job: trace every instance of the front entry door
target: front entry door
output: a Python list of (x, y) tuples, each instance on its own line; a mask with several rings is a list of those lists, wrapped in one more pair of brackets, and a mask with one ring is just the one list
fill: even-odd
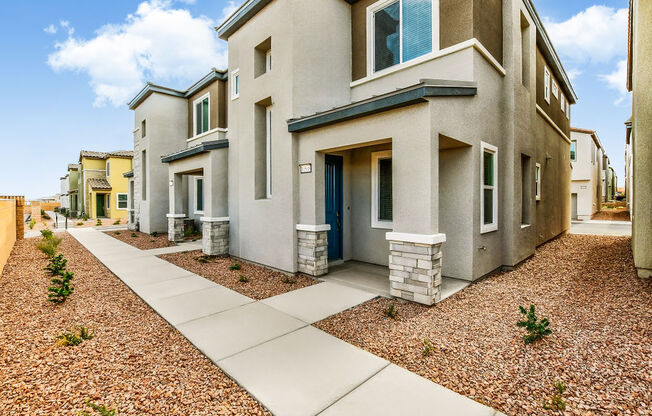
[(96, 194), (96, 217), (104, 217), (105, 215), (105, 195), (103, 194)]
[(328, 232), (328, 260), (340, 259), (343, 257), (342, 250), (342, 236), (343, 224), (342, 217), (343, 193), (342, 189), (343, 173), (343, 159), (341, 156), (325, 155), (325, 214), (326, 222), (332, 228)]

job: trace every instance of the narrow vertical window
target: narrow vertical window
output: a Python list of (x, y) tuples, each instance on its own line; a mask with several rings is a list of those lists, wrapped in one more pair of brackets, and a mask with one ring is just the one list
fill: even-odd
[(547, 67), (544, 67), (544, 98), (545, 100), (549, 105), (550, 101), (550, 91), (551, 85), (550, 87), (551, 82), (551, 78), (549, 70)]
[(267, 107), (266, 110), (266, 192), (267, 198), (272, 198), (272, 112), (271, 107)]
[(565, 97), (562, 92), (560, 98), (560, 107), (563, 114), (565, 111)]
[(142, 120), (141, 125), (141, 138), (145, 138), (146, 136), (146, 120)]
[(482, 200), (481, 205), (481, 233), (483, 233), (497, 230), (498, 219), (497, 221), (498, 188), (496, 183), (497, 175), (497, 148), (487, 143), (481, 142), (482, 157), (481, 158), (481, 195)]
[(195, 214), (203, 214), (204, 206), (204, 190), (203, 177), (195, 177)]
[(566, 103), (566, 115), (567, 119), (570, 119), (570, 105), (568, 101)]
[(207, 94), (194, 101), (194, 108), (193, 115), (195, 127), (194, 135), (199, 135), (206, 132), (210, 130), (210, 96), (211, 95)]
[(535, 191), (536, 199), (538, 202), (541, 198), (541, 165), (538, 163), (536, 163), (535, 172)]
[(576, 156), (577, 143), (576, 141), (572, 141), (570, 147), (570, 160), (572, 161), (576, 161), (577, 155)]
[(372, 205), (372, 211), (371, 215), (372, 219), (372, 227), (375, 228), (393, 229), (393, 191), (392, 168), (392, 150), (387, 151), (373, 152), (371, 159)]
[(147, 200), (147, 154), (146, 150), (142, 150), (141, 155), (141, 200)]
[(110, 163), (108, 160), (106, 163), (106, 177), (109, 178), (110, 176)]
[(240, 91), (240, 80), (239, 69), (237, 69), (231, 72), (231, 80), (232, 99), (235, 99), (239, 97)]
[(266, 72), (267, 72), (271, 71), (272, 67), (272, 55), (271, 50), (268, 50), (265, 55), (266, 67)]
[(521, 204), (521, 226), (529, 225), (531, 222), (530, 208), (531, 200), (531, 180), (530, 157), (523, 154), (521, 156), (521, 189), (522, 193)]
[(529, 29), (530, 25), (527, 19), (522, 12), (520, 17), (521, 25), (521, 54), (522, 84), (527, 88), (529, 88), (530, 78), (530, 34)]

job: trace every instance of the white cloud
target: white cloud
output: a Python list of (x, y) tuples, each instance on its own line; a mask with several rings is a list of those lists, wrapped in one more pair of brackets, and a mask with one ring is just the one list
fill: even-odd
[(603, 63), (625, 54), (628, 12), (626, 8), (616, 9), (599, 5), (594, 5), (562, 22), (553, 22), (544, 17), (545, 27), (553, 42), (557, 51), (572, 61), (583, 62)]
[(627, 67), (627, 59), (622, 59), (617, 64), (617, 68), (612, 72), (608, 74), (599, 75), (599, 78), (604, 81), (605, 81), (608, 87), (615, 90), (619, 92), (619, 97), (615, 100), (614, 104), (618, 105), (623, 102), (628, 95), (628, 92), (626, 87)]
[(115, 106), (125, 105), (140, 89), (146, 81), (164, 83), (174, 81), (186, 84), (193, 82), (213, 67), (226, 68), (227, 60), (225, 45), (219, 41), (213, 28), (214, 22), (204, 16), (194, 17), (186, 10), (172, 8), (170, 0), (150, 0), (140, 3), (135, 13), (127, 16), (124, 23), (106, 25), (97, 30), (95, 37), (88, 39), (74, 37), (68, 22), (63, 21), (59, 24), (70, 32), (66, 40), (55, 45), (56, 51), (49, 55), (48, 63), (54, 71), (70, 70), (88, 74), (91, 86), (96, 95), (94, 105), (101, 106), (110, 103)]
[(46, 27), (42, 30), (45, 30), (43, 31), (49, 34), (56, 34), (58, 29), (57, 28), (54, 24), (50, 24), (50, 25)]
[(219, 20), (220, 23), (224, 22), (227, 18), (231, 16), (240, 6), (235, 3), (235, 1), (231, 0), (229, 0), (227, 5), (223, 8), (222, 14)]
[(583, 71), (579, 69), (575, 68), (571, 69), (566, 71), (566, 72), (570, 80), (573, 81), (577, 76), (581, 75)]

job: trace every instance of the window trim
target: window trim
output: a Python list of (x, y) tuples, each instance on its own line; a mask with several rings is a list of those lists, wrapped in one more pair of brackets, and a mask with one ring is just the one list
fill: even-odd
[(272, 67), (272, 50), (270, 49), (265, 52), (265, 65), (266, 73), (271, 71)]
[(540, 163), (536, 163), (535, 166), (535, 197), (536, 201), (540, 201), (541, 200), (541, 196), (542, 172)]
[(547, 66), (544, 66), (544, 99), (549, 105), (551, 101), (550, 95), (551, 97), (551, 74)]
[(265, 118), (266, 130), (265, 132), (266, 148), (266, 198), (271, 200), (272, 196), (272, 111), (271, 106), (265, 107)]
[[(194, 193), (193, 210), (194, 214), (203, 215), (204, 213), (204, 209), (205, 189), (203, 180), (203, 176), (195, 176), (194, 179)], [(202, 179), (202, 210), (198, 210), (197, 207), (198, 203), (197, 205), (198, 199), (197, 201), (198, 194), (197, 189), (198, 191), (198, 181)]]
[(559, 87), (555, 81), (551, 79), (551, 86), (552, 94), (555, 98), (559, 99), (560, 92)]
[[(210, 92), (208, 92), (193, 101), (193, 137), (195, 137), (208, 132), (211, 130), (210, 115), (211, 100), (210, 99)], [(196, 108), (198, 103), (202, 101), (208, 97), (208, 128), (205, 132), (199, 133), (196, 131), (197, 125), (197, 113)]]
[[(129, 210), (129, 197), (128, 193), (116, 193), (116, 210)], [(120, 208), (119, 203), (120, 205), (120, 197), (121, 195), (125, 195), (127, 198), (127, 200), (122, 202), (126, 202), (127, 204), (125, 208)]]
[[(439, 0), (431, 0), (432, 10), (432, 50), (426, 54), (404, 61), (403, 60), (403, 9), (402, 4), (403, 0), (380, 0), (366, 7), (366, 31), (367, 67), (366, 76), (368, 77), (391, 72), (396, 67), (424, 57), (425, 56), (435, 54), (440, 51), (439, 36)], [(375, 47), (375, 32), (373, 29), (374, 13), (392, 4), (399, 2), (399, 62), (395, 65), (393, 65), (378, 71), (374, 71), (375, 63), (374, 55)]]
[[(498, 152), (498, 148), (488, 143), (481, 141), (480, 174), (480, 233), (482, 234), (499, 230), (498, 229)], [(485, 151), (494, 154), (494, 173), (493, 171), (494, 183), (492, 186), (484, 184), (484, 155)], [(484, 190), (489, 188), (490, 186), (493, 191), (493, 221), (489, 224), (484, 224)]]
[(371, 202), (371, 228), (380, 229), (386, 229), (393, 230), (393, 221), (379, 220), (379, 206), (378, 202), (379, 194), (379, 170), (378, 166), (380, 160), (387, 159), (392, 159), (392, 150), (387, 150), (383, 151), (371, 152), (371, 193), (372, 197)]
[(571, 146), (571, 151), (572, 151), (573, 144), (575, 144), (575, 151), (574, 158), (571, 152), (570, 159), (572, 163), (577, 161), (577, 142), (576, 140), (572, 140), (571, 143), (570, 148)]
[[(234, 70), (231, 73), (231, 99), (234, 100), (240, 97), (240, 79), (239, 68)], [(236, 77), (238, 80), (238, 82), (235, 81)]]

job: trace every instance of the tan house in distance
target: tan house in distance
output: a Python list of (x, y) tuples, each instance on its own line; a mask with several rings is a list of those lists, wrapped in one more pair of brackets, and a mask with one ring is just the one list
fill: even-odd
[(606, 170), (605, 165), (607, 158), (604, 149), (596, 131), (571, 127), (571, 143), (570, 158), (572, 167), (571, 186), (571, 220), (590, 220), (593, 215), (601, 210), (601, 203), (606, 199)]
[(650, 68), (652, 55), (652, 2), (645, 0), (629, 0), (628, 58), (627, 89), (632, 92), (632, 116), (627, 125), (626, 145), (628, 150), (626, 165), (627, 176), (625, 180), (627, 188), (627, 198), (632, 220), (632, 246), (635, 265), (641, 278), (652, 277), (652, 72)]

